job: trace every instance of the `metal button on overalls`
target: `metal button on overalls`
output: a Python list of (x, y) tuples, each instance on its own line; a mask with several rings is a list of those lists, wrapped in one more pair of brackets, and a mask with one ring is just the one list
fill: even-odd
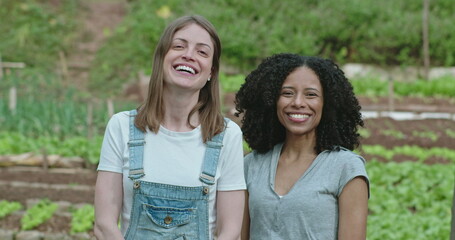
[(172, 217), (168, 216), (166, 216), (164, 220), (165, 225), (166, 224), (170, 224), (172, 221), (173, 220)]
[(136, 189), (140, 187), (140, 183), (136, 181), (136, 183), (135, 181), (133, 186), (135, 190)]
[(208, 194), (209, 192), (209, 188), (208, 187), (204, 187), (203, 190), (204, 195)]

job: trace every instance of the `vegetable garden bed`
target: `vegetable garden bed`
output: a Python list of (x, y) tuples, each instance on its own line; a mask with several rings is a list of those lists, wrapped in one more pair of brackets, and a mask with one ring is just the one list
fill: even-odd
[[(370, 212), (368, 230), (368, 239), (432, 239), (447, 238), (450, 230), (450, 207), (454, 181), (455, 145), (455, 121), (442, 119), (409, 120), (399, 121), (389, 118), (365, 119), (365, 128), (360, 131), (362, 137), (362, 147), (357, 151), (367, 159), (367, 169), (371, 178), (371, 196), (369, 204)], [(71, 223), (74, 211), (84, 205), (92, 205), (96, 173), (93, 169), (50, 169), (46, 171), (38, 167), (18, 167), (0, 168), (0, 200), (21, 203), (22, 208), (0, 219), (1, 229), (17, 233), (21, 232), (21, 218), (39, 199), (47, 199), (52, 203), (57, 203), (59, 207), (49, 220), (44, 221), (31, 229), (46, 234), (66, 234), (68, 238), (76, 236)], [(410, 107), (417, 105), (435, 106), (435, 102), (446, 107), (451, 105), (436, 101), (426, 102), (409, 99), (401, 99), (400, 106), (404, 109), (406, 104)], [(227, 114), (232, 113), (231, 95), (225, 101)], [(93, 230), (89, 227), (82, 232), (86, 238), (93, 238)], [(376, 99), (374, 103), (386, 107), (386, 99)], [(409, 228), (403, 228), (402, 223), (409, 222)], [(92, 219), (88, 218), (84, 224), (92, 224)], [(364, 108), (368, 107), (361, 97), (361, 102)], [(429, 225), (423, 222), (434, 221)]]

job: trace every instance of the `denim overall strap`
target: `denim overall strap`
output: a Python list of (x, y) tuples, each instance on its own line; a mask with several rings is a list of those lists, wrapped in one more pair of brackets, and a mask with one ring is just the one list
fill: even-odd
[(227, 125), (230, 120), (227, 118), (225, 118), (225, 129), (220, 133), (216, 135), (206, 142), (206, 150), (204, 159), (200, 176), (200, 181), (209, 185), (213, 185), (215, 182), (215, 178), (217, 167), (219, 157), (223, 144), (223, 140)]
[(145, 142), (144, 137), (145, 134), (135, 126), (134, 121), (135, 117), (137, 114), (137, 110), (135, 109), (130, 111), (129, 124), (129, 139), (128, 143), (129, 151), (129, 162), (130, 166), (129, 175), (128, 177), (132, 180), (138, 179), (144, 176), (143, 161), (143, 151)]

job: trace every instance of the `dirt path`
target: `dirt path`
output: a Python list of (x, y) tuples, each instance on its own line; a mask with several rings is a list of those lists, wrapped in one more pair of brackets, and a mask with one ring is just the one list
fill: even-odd
[(110, 0), (97, 1), (85, 0), (80, 2), (83, 10), (81, 16), (82, 27), (79, 31), (74, 50), (67, 56), (68, 72), (68, 81), (81, 88), (81, 89), (85, 89), (89, 80), (89, 75), (91, 64), (95, 58), (96, 53), (115, 28), (122, 20), (126, 12), (126, 1), (116, 0)]

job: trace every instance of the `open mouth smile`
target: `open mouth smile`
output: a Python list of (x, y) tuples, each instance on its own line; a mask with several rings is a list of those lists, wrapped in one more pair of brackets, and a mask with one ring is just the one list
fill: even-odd
[(309, 118), (309, 115), (307, 114), (288, 114), (288, 116), (292, 119), (300, 120), (304, 120)]
[(176, 70), (176, 71), (189, 73), (193, 75), (197, 74), (198, 72), (197, 70), (191, 67), (184, 65), (178, 65), (173, 68)]

